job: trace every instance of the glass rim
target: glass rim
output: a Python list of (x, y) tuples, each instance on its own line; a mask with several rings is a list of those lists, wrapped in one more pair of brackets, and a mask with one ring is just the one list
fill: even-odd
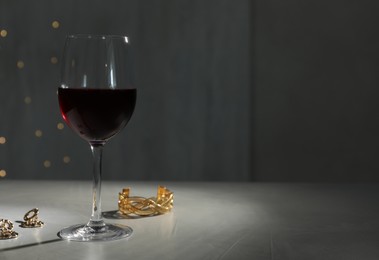
[(129, 39), (127, 36), (123, 35), (116, 35), (108, 34), (110, 35), (104, 34), (69, 34), (71, 35), (67, 35), (67, 39), (96, 39), (100, 40), (113, 39), (119, 39), (124, 40), (128, 43)]

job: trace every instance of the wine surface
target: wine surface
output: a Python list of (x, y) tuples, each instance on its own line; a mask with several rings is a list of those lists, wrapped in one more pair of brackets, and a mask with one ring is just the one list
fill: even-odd
[(133, 113), (136, 101), (136, 89), (101, 89), (79, 88), (58, 88), (58, 96), (61, 113), (67, 124), (78, 134), (84, 139), (90, 142), (105, 141), (119, 132), (129, 121)]

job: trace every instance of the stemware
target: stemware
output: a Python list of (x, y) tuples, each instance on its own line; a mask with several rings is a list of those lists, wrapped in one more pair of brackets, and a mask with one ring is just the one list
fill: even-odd
[(113, 240), (127, 237), (132, 234), (132, 229), (127, 226), (105, 223), (102, 217), (101, 204), (102, 150), (107, 141), (120, 132), (129, 121), (133, 113), (136, 101), (136, 89), (133, 83), (133, 64), (129, 40), (127, 37), (115, 35), (69, 35), (66, 39), (63, 55), (61, 85), (58, 89), (58, 95), (60, 110), (64, 120), (73, 131), (89, 143), (93, 157), (93, 171), (92, 212), (89, 222), (85, 224), (78, 224), (61, 230), (58, 234), (61, 238), (76, 241), (96, 241)]

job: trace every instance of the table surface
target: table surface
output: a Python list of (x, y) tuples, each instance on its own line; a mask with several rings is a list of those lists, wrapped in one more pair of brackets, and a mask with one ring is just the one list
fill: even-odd
[[(379, 207), (377, 202), (379, 198), (379, 184), (313, 184), (291, 183), (255, 183), (137, 182), (104, 182), (102, 192), (103, 212), (107, 213), (106, 221), (131, 226), (134, 232), (131, 238), (108, 242), (77, 242), (62, 240), (57, 237), (57, 231), (69, 225), (87, 222), (91, 209), (91, 182), (79, 181), (15, 181), (3, 179), (0, 183), (0, 218), (6, 218), (15, 223), (15, 231), (19, 233), (19, 238), (10, 240), (0, 240), (0, 260), (13, 259), (154, 259), (285, 259), (334, 259), (379, 259)], [(158, 185), (164, 185), (174, 192), (174, 210), (170, 213), (152, 217), (122, 219), (109, 217), (117, 210), (118, 193), (125, 187), (131, 187), (131, 194), (148, 197), (154, 196)], [(17, 222), (21, 220), (26, 212), (37, 206), (40, 211), (39, 218), (46, 223), (43, 228), (35, 229), (20, 228)]]

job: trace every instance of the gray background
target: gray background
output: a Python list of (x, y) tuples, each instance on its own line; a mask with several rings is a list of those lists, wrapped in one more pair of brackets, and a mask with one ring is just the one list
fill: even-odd
[[(91, 158), (88, 146), (67, 127), (60, 131), (56, 126), (61, 120), (57, 103), (56, 89), (59, 85), (59, 62), (65, 35), (75, 33), (124, 34), (129, 36), (136, 52), (136, 83), (138, 90), (138, 99), (135, 113), (126, 128), (106, 145), (104, 153), (104, 179), (160, 180), (266, 181), (378, 181), (379, 136), (378, 111), (379, 55), (378, 46), (379, 4), (375, 1), (337, 1), (222, 0), (194, 1), (187, 0), (105, 1), (16, 1), (0, 0), (0, 28), (8, 31), (8, 36), (0, 39), (0, 136), (6, 137), (7, 143), (0, 145), (0, 169), (6, 170), (8, 179), (91, 179)], [(24, 68), (20, 69), (15, 65), (19, 59), (25, 62)], [(61, 26), (55, 30), (50, 24), (56, 19)], [(58, 64), (52, 64), (49, 59), (58, 56)], [(29, 105), (23, 101), (27, 95), (33, 100)], [(63, 156), (69, 156), (71, 160), (68, 164), (62, 161)], [(41, 137), (34, 136), (37, 129), (42, 131)], [(50, 163), (49, 168), (43, 165), (47, 159)]]
[(285, 0), (260, 0), (255, 2), (256, 6), (254, 16), (254, 59), (253, 102), (254, 109), (253, 146), (254, 150), (253, 179), (260, 180), (290, 181), (297, 180), (332, 181), (367, 181), (379, 179), (379, 104), (378, 100), (379, 90), (379, 2), (370, 0), (356, 1), (325, 0), (315, 1)]

